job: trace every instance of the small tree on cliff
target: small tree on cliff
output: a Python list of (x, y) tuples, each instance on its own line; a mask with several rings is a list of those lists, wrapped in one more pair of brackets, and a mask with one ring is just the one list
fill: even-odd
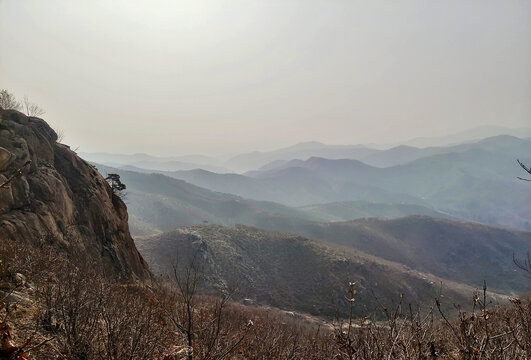
[(108, 174), (108, 175), (105, 179), (109, 184), (111, 188), (113, 193), (121, 198), (124, 196), (123, 192), (126, 188), (126, 185), (121, 182), (119, 174), (111, 173), (112, 174)]

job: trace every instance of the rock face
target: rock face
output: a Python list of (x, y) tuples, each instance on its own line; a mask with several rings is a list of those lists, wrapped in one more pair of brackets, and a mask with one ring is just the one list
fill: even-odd
[[(30, 242), (36, 244), (49, 243), (68, 254), (77, 254), (87, 259), (103, 259), (103, 264), (107, 271), (124, 278), (144, 278), (149, 276), (149, 271), (145, 262), (138, 252), (129, 231), (127, 209), (121, 199), (112, 193), (111, 188), (95, 168), (76, 155), (68, 146), (58, 143), (55, 131), (42, 119), (24, 116), (21, 112), (0, 109), (0, 186), (13, 177), (13, 179), (0, 189), (0, 241)], [(21, 174), (15, 175), (21, 167)]]

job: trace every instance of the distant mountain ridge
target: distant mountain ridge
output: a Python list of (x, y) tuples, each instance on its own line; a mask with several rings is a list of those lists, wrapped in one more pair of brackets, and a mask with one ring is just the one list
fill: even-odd
[(235, 195), (211, 191), (186, 182), (159, 174), (140, 173), (118, 169), (96, 164), (97, 168), (103, 173), (119, 173), (122, 181), (127, 184), (126, 200), (130, 217), (129, 221), (132, 233), (136, 235), (150, 235), (161, 232), (172, 230), (180, 226), (199, 224), (206, 222), (223, 225), (243, 224), (260, 227), (273, 228), (277, 223), (314, 221), (321, 219), (300, 209), (292, 208), (276, 203), (246, 199)]
[(478, 141), (479, 139), (501, 135), (506, 135), (523, 138), (527, 138), (531, 137), (531, 127), (517, 128), (510, 128), (499, 126), (480, 126), (460, 132), (444, 136), (428, 137), (418, 137), (402, 142), (403, 144), (417, 147), (440, 146), (450, 146), (462, 143)]
[(119, 167), (131, 165), (152, 170), (170, 171), (183, 170), (189, 170), (197, 168), (224, 173), (234, 172), (239, 173), (254, 171), (263, 167), (270, 168), (270, 162), (277, 165), (295, 159), (306, 160), (311, 157), (320, 157), (332, 159), (351, 159), (360, 160), (370, 165), (378, 167), (388, 167), (407, 163), (426, 156), (456, 151), (463, 151), (476, 145), (483, 139), (501, 136), (510, 136), (529, 140), (531, 136), (531, 128), (512, 129), (496, 126), (483, 126), (447, 136), (419, 138), (409, 140), (394, 144), (380, 145), (373, 144), (329, 145), (314, 141), (300, 143), (290, 146), (270, 151), (255, 151), (235, 155), (227, 159), (221, 156), (212, 157), (202, 155), (156, 156), (140, 153), (135, 154), (81, 153), (80, 155), (90, 161), (115, 167)]
[[(474, 145), (466, 144), (459, 148), (464, 150), (425, 157), (404, 165), (385, 168), (373, 167), (356, 160), (313, 158), (306, 160), (292, 160), (266, 170), (253, 172), (252, 176), (235, 174), (220, 174), (199, 169), (188, 171), (169, 172), (130, 168), (136, 170), (128, 175), (141, 171), (146, 174), (157, 172), (212, 191), (241, 197), (240, 202), (248, 204), (252, 201), (275, 203), (280, 214), (297, 214), (293, 217), (316, 221), (338, 221), (370, 216), (393, 217), (392, 210), (397, 216), (414, 215), (426, 215), (472, 221), (524, 230), (531, 230), (528, 215), (531, 211), (531, 202), (527, 184), (515, 179), (522, 174), (515, 158), (529, 161), (524, 154), (531, 154), (531, 141), (507, 136), (500, 136), (483, 140)], [(243, 216), (222, 219), (208, 211), (203, 210), (190, 217), (178, 210), (178, 218), (185, 219), (195, 218), (226, 225), (237, 223), (263, 227), (263, 222)], [(193, 224), (187, 220), (168, 227), (172, 220), (167, 217), (175, 210), (168, 210), (176, 205), (165, 204), (168, 212), (163, 214), (156, 231), (166, 231), (176, 226)], [(150, 194), (154, 187), (147, 183), (137, 191)], [(135, 233), (152, 234), (154, 230), (134, 228)], [(167, 196), (164, 201), (180, 201), (178, 196), (170, 200)], [(344, 214), (339, 217), (337, 210), (342, 206)], [(126, 170), (115, 169), (111, 171), (122, 173)], [(136, 217), (138, 225), (144, 221)], [(132, 215), (140, 213), (133, 208)], [(244, 214), (257, 214), (253, 210)], [(149, 226), (150, 221), (146, 221), (143, 226)], [(336, 203), (334, 208), (327, 204)], [(276, 215), (275, 219), (285, 221)], [(303, 206), (296, 211), (292, 208)], [(308, 212), (310, 205), (315, 207)], [(347, 203), (354, 207), (348, 208)]]
[(379, 151), (379, 150), (368, 148), (362, 145), (328, 145), (315, 142), (297, 144), (289, 147), (267, 152), (254, 152), (238, 155), (226, 161), (224, 165), (230, 168), (240, 171), (244, 171), (253, 170), (268, 164), (268, 163), (279, 160), (304, 159), (315, 156), (334, 159), (341, 158), (358, 159)]
[(457, 220), (464, 220), (450, 214), (439, 211), (421, 205), (402, 203), (382, 203), (360, 200), (356, 201), (336, 202), (331, 203), (310, 205), (300, 207), (300, 209), (317, 217), (323, 221), (346, 221), (361, 218), (397, 218), (412, 215), (424, 215), (432, 217), (445, 218)]
[[(481, 149), (489, 151), (510, 151), (518, 146), (529, 147), (529, 139), (524, 139), (508, 135), (500, 135), (457, 145), (449, 146), (430, 146), (421, 148), (405, 145), (400, 145), (384, 150), (375, 150), (365, 155), (352, 157), (346, 154), (341, 159), (357, 160), (371, 166), (383, 168), (406, 164), (422, 158), (443, 154), (455, 152), (463, 152), (472, 149)], [(276, 160), (270, 163), (264, 165), (256, 171), (249, 172), (249, 175), (256, 176), (262, 172), (293, 166), (294, 162), (308, 160), (313, 157), (327, 158), (333, 160), (340, 159), (339, 158), (314, 155), (308, 158), (302, 157), (298, 159), (286, 160)]]
[(250, 176), (231, 174), (217, 174), (204, 171), (175, 172), (166, 174), (215, 191), (231, 193), (252, 199), (278, 202), (291, 206), (301, 206), (342, 201), (358, 201), (405, 203), (426, 206), (464, 218), (498, 226), (506, 226), (524, 230), (531, 229), (528, 215), (531, 211), (530, 193), (527, 185), (516, 179), (522, 173), (516, 162), (517, 157), (527, 162), (531, 160), (531, 140), (503, 136), (479, 141), (479, 147), (473, 146), (462, 151), (439, 154), (421, 158), (403, 165), (383, 168), (373, 167), (356, 160), (313, 158), (306, 160), (292, 160), (276, 168), (254, 173)]
[(135, 235), (148, 235), (171, 230), (179, 226), (199, 224), (206, 222), (223, 225), (243, 224), (268, 229), (274, 229), (303, 227), (310, 221), (334, 221), (376, 216), (384, 218), (391, 218), (409, 215), (426, 215), (447, 218), (456, 218), (449, 214), (422, 206), (400, 203), (378, 203), (365, 201), (316, 205), (299, 208), (289, 207), (278, 203), (253, 200), (225, 193), (216, 192), (190, 184), (184, 181), (157, 174), (138, 173), (95, 164), (102, 173), (118, 173), (127, 187), (126, 201), (128, 205), (131, 231)]
[(113, 167), (130, 169), (147, 172), (156, 170), (163, 171), (189, 170), (201, 168), (212, 171), (219, 172), (228, 172), (228, 169), (217, 165), (218, 160), (202, 155), (190, 155), (170, 157), (162, 157), (154, 156), (142, 153), (132, 154), (91, 153), (80, 153), (80, 156), (91, 162), (98, 163)]

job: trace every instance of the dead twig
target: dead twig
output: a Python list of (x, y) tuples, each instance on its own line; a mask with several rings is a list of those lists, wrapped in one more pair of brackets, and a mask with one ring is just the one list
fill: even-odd
[(24, 165), (15, 171), (13, 175), (8, 178), (4, 183), (0, 184), (0, 188), (4, 188), (5, 187), (15, 179), (15, 178), (24, 176), (23, 172), (21, 171), (33, 161), (29, 160), (24, 163), (24, 164)]

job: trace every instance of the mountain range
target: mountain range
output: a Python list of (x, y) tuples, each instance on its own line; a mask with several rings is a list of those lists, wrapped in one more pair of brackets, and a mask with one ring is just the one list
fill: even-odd
[[(356, 317), (372, 314), (399, 301), (402, 293), (407, 303), (427, 305), (442, 294), (446, 307), (466, 303), (472, 293), (486, 281), (494, 301), (502, 301), (509, 295), (529, 291), (529, 280), (514, 266), (513, 257), (523, 256), (531, 246), (531, 233), (508, 229), (521, 226), (528, 213), (524, 204), (529, 199), (527, 183), (511, 179), (520, 169), (508, 160), (516, 153), (528, 153), (529, 140), (506, 136), (487, 139), (457, 151), (422, 157), (406, 164), (380, 168), (356, 160), (313, 158), (275, 163), (249, 174), (219, 174), (202, 170), (151, 173), (149, 169), (131, 170), (87, 163), (66, 146), (58, 143), (56, 133), (42, 120), (11, 111), (2, 111), (0, 119), (2, 152), (6, 154), (0, 176), (10, 185), (2, 190), (0, 236), (15, 243), (27, 243), (34, 247), (50, 246), (67, 257), (83, 256), (86, 261), (101, 261), (105, 271), (120, 278), (147, 279), (151, 273), (169, 274), (173, 261), (197, 253), (205, 263), (205, 292), (212, 293), (238, 287), (236, 299), (247, 299), (259, 305), (269, 305), (324, 316), (345, 315), (345, 287), (351, 280), (358, 283)], [(127, 187), (124, 203), (101, 174), (118, 173)], [(499, 221), (508, 228), (497, 228), (483, 224)], [(220, 193), (213, 188), (231, 190)], [(137, 236), (133, 242), (129, 229)]]
[(234, 194), (248, 199), (277, 202), (287, 206), (297, 207), (335, 202), (364, 201), (383, 203), (398, 203), (424, 206), (464, 220), (482, 222), (487, 224), (524, 230), (531, 230), (528, 215), (531, 211), (531, 196), (525, 183), (516, 179), (522, 173), (516, 162), (517, 157), (528, 163), (531, 159), (531, 140), (506, 136), (484, 139), (473, 146), (461, 146), (462, 151), (456, 151), (423, 157), (405, 164), (382, 168), (371, 166), (357, 160), (314, 158), (306, 160), (292, 160), (275, 167), (245, 175), (237, 174), (220, 174), (199, 169), (189, 171), (159, 172), (167, 175), (213, 191)]
[(380, 145), (373, 144), (331, 145), (314, 141), (300, 143), (283, 148), (270, 151), (256, 151), (228, 156), (217, 155), (213, 156), (196, 155), (166, 156), (155, 156), (141, 153), (133, 154), (87, 153), (80, 153), (81, 156), (89, 161), (115, 167), (134, 167), (138, 170), (143, 168), (149, 170), (171, 171), (201, 169), (221, 173), (238, 173), (251, 172), (255, 170), (268, 170), (294, 159), (306, 160), (312, 157), (319, 157), (331, 159), (347, 159), (360, 160), (367, 164), (378, 167), (385, 167), (403, 164), (423, 157), (450, 152), (463, 151), (472, 148), (489, 148), (490, 144), (482, 139), (510, 136), (508, 137), (531, 138), (531, 128), (512, 129), (496, 126), (483, 126), (454, 134), (438, 137), (418, 138), (396, 144)]
[(451, 215), (424, 206), (401, 203), (382, 203), (359, 201), (314, 205), (297, 208), (266, 201), (252, 200), (232, 194), (217, 192), (196, 186), (187, 182), (160, 174), (142, 173), (109, 167), (97, 164), (97, 168), (104, 174), (118, 173), (127, 187), (125, 200), (128, 206), (130, 227), (133, 235), (144, 236), (172, 230), (180, 226), (208, 223), (227, 225), (243, 224), (268, 229), (292, 229), (303, 228), (311, 222), (341, 221), (367, 217), (394, 218), (410, 215), (424, 215), (452, 219)]
[[(336, 151), (366, 152), (365, 159), (370, 159), (372, 165), (359, 160), (312, 157), (305, 159), (275, 160), (244, 174), (214, 172), (201, 169), (171, 171), (128, 165), (117, 168), (95, 163), (101, 173), (118, 173), (127, 187), (126, 201), (129, 212), (129, 224), (139, 250), (156, 273), (169, 273), (173, 258), (200, 251), (207, 264), (206, 283), (212, 293), (239, 284), (239, 299), (248, 298), (257, 303), (316, 314), (332, 314), (345, 306), (329, 299), (338, 299), (348, 279), (360, 281), (362, 303), (357, 310), (359, 316), (375, 311), (374, 297), (391, 300), (393, 293), (407, 292), (410, 302), (425, 304), (436, 295), (438, 285), (445, 284), (449, 302), (462, 302), (485, 281), (498, 299), (530, 290), (528, 279), (516, 269), (512, 258), (526, 253), (531, 246), (531, 233), (518, 230), (529, 230), (530, 196), (527, 184), (515, 178), (522, 173), (514, 159), (530, 160), (531, 140), (504, 135), (447, 147), (416, 148), (401, 146), (386, 150), (338, 147), (325, 147), (329, 155)], [(320, 144), (312, 143), (292, 147), (292, 152), (324, 149)], [(309, 287), (299, 286), (307, 273), (315, 274), (305, 282)]]
[[(420, 205), (380, 203), (371, 203), (363, 201), (325, 204), (296, 208), (270, 202), (251, 200), (230, 194), (215, 192), (160, 174), (145, 174), (98, 166), (101, 172), (117, 171), (128, 185), (127, 202), (130, 215), (130, 228), (137, 234), (136, 241), (143, 255), (149, 259), (150, 254), (142, 251), (145, 240), (152, 245), (161, 239), (167, 239), (167, 233), (181, 233), (173, 231), (176, 227), (188, 226), (207, 223), (223, 225), (230, 229), (239, 224), (290, 234), (297, 234), (343, 249), (338, 251), (353, 251), (405, 266), (415, 271), (478, 288), (485, 279), (490, 288), (501, 294), (512, 294), (530, 290), (527, 277), (517, 271), (513, 263), (513, 256), (525, 254), (531, 245), (531, 234), (472, 223)], [(152, 260), (152, 267), (159, 269), (163, 262)], [(346, 218), (357, 219), (349, 221), (338, 221)], [(367, 218), (366, 214), (380, 216)], [(224, 227), (212, 226), (219, 231)]]

